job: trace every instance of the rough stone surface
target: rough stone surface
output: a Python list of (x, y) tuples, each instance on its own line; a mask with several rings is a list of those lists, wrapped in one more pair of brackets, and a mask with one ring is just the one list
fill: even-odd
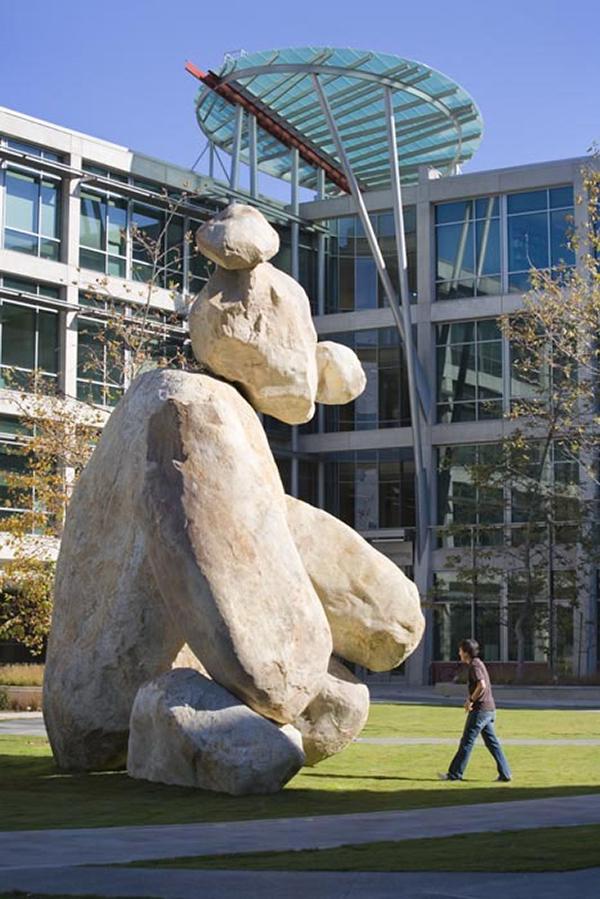
[(266, 262), (278, 253), (280, 244), (279, 236), (277, 232), (257, 209), (247, 205), (237, 203), (229, 206), (198, 229), (196, 233), (196, 244), (199, 251), (222, 268), (232, 270), (250, 269), (262, 262)]
[(294, 723), (301, 734), (307, 765), (311, 766), (341, 751), (359, 735), (367, 721), (369, 710), (369, 692), (367, 686), (361, 682), (344, 666), (333, 657), (330, 662), (328, 673), (324, 678), (320, 691)]
[(190, 311), (189, 324), (193, 350), (197, 359), (222, 378), (240, 385), (255, 409), (290, 424), (300, 424), (312, 419), (318, 379), (316, 356), (317, 336), (312, 322), (309, 301), (301, 286), (287, 275), (268, 263), (264, 263), (249, 271), (228, 271), (217, 269), (194, 302)]
[(185, 641), (213, 677), (263, 714), (284, 722), (292, 721), (315, 695), (331, 654), (331, 638), (323, 612), (287, 528), (283, 488), (263, 430), (255, 413), (233, 387), (203, 375), (158, 369), (138, 377), (114, 411), (76, 487), (69, 508), (57, 566), (53, 620), (48, 649), (44, 687), (44, 714), (55, 758), (62, 769), (108, 768), (125, 761), (130, 710), (139, 686), (169, 669)]
[(289, 526), (305, 567), (324, 607), (331, 628), (335, 655), (375, 671), (384, 671), (396, 667), (416, 648), (423, 634), (424, 624), (417, 588), (392, 561), (372, 547), (352, 529), (329, 514), (291, 497), (287, 497)]
[(358, 356), (348, 347), (332, 341), (322, 341), (317, 344), (316, 354), (318, 373), (318, 386), (316, 398), (317, 402), (329, 405), (345, 404), (351, 402), (363, 393), (366, 385), (366, 376)]
[(129, 775), (135, 778), (238, 795), (277, 792), (297, 773), (304, 763), (301, 735), (290, 724), (280, 728), (244, 705), (224, 688), (193, 670), (180, 668), (142, 686), (137, 694), (131, 715), (127, 767)]

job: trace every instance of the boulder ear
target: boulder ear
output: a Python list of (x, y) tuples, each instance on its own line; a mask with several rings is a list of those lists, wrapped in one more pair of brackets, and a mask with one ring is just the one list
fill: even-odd
[(318, 376), (318, 387), (316, 397), (316, 401), (323, 404), (331, 405), (346, 404), (357, 398), (364, 391), (366, 384), (366, 377), (360, 361), (356, 354), (349, 348), (341, 344), (330, 341), (324, 341), (317, 344), (316, 353)]

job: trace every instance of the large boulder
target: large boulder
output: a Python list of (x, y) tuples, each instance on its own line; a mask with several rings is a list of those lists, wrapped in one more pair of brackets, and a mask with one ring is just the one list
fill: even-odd
[(140, 685), (169, 669), (185, 641), (213, 677), (261, 713), (283, 722), (292, 722), (317, 692), (331, 652), (331, 638), (323, 611), (287, 529), (284, 491), (263, 430), (255, 412), (232, 386), (203, 375), (157, 369), (139, 376), (113, 412), (71, 498), (57, 566), (53, 620), (49, 641), (44, 686), (44, 715), (56, 761), (62, 769), (108, 768), (124, 762), (131, 707)]
[(279, 250), (280, 242), (278, 233), (258, 210), (248, 205), (236, 203), (228, 207), (198, 228), (196, 235), (196, 246), (201, 253), (225, 269), (234, 270), (249, 269), (272, 258)]
[(319, 692), (294, 723), (301, 734), (307, 765), (311, 766), (341, 751), (357, 737), (365, 725), (369, 714), (369, 692), (367, 686), (355, 677), (347, 668), (333, 657)]
[(316, 356), (317, 336), (312, 322), (309, 301), (302, 287), (293, 279), (270, 264), (263, 263), (251, 270), (237, 271), (216, 270), (195, 300), (190, 311), (189, 323), (192, 346), (196, 358), (213, 372), (226, 380), (239, 384), (255, 409), (289, 424), (300, 424), (312, 419), (318, 379)]
[(351, 402), (363, 393), (366, 385), (366, 376), (361, 363), (356, 353), (348, 347), (333, 341), (322, 341), (317, 344), (316, 354), (318, 373), (318, 388), (316, 398), (317, 402), (329, 405), (345, 404)]
[(405, 660), (420, 642), (425, 624), (417, 588), (392, 561), (375, 549), (351, 528), (327, 513), (292, 497), (287, 497), (288, 524), (305, 567), (324, 607), (331, 629), (335, 655), (375, 671), (384, 671), (395, 667)]
[(304, 762), (301, 735), (290, 725), (279, 727), (250, 709), (222, 687), (193, 670), (181, 668), (164, 675), (142, 686), (137, 694), (131, 715), (127, 765), (128, 774), (134, 778), (239, 795), (272, 793), (278, 791), (298, 772)]

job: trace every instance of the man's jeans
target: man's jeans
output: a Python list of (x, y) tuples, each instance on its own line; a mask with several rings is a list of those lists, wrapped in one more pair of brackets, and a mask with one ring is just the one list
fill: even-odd
[(495, 711), (472, 711), (468, 714), (458, 750), (449, 767), (448, 772), (450, 779), (461, 779), (466, 769), (470, 755), (478, 735), (481, 734), (486, 747), (493, 757), (496, 763), (499, 776), (503, 779), (510, 779), (511, 773), (508, 763), (504, 755), (494, 727), (495, 717)]

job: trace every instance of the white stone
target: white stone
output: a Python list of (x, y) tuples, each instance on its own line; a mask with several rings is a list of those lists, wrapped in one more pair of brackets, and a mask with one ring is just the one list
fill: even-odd
[(131, 714), (127, 764), (127, 772), (132, 778), (239, 795), (272, 793), (281, 789), (298, 771), (304, 763), (301, 735), (290, 725), (279, 727), (250, 709), (222, 687), (193, 670), (180, 668), (142, 686), (137, 694)]
[(90, 769), (116, 766), (125, 760), (130, 709), (141, 684), (168, 670), (185, 642), (212, 676), (263, 714), (284, 722), (292, 721), (316, 693), (331, 654), (331, 639), (323, 609), (309, 581), (287, 527), (285, 498), (279, 475), (258, 417), (234, 387), (206, 376), (162, 369), (139, 376), (113, 412), (70, 501), (57, 567), (53, 620), (48, 649), (44, 687), (44, 714), (55, 758), (62, 769)]
[(300, 424), (312, 419), (318, 379), (316, 356), (317, 336), (312, 322), (309, 302), (302, 286), (267, 262), (249, 271), (228, 271), (217, 269), (194, 302), (190, 312), (189, 323), (192, 346), (196, 358), (218, 376), (240, 385), (255, 409), (290, 424)]
[(280, 244), (279, 236), (277, 232), (257, 209), (247, 205), (236, 203), (228, 207), (198, 228), (196, 235), (196, 246), (201, 253), (225, 269), (233, 270), (250, 269), (262, 262), (266, 262), (278, 253)]
[(332, 658), (320, 691), (294, 723), (301, 734), (307, 765), (311, 766), (341, 751), (359, 735), (367, 721), (369, 710), (369, 692), (367, 686), (356, 678), (349, 670), (334, 658)]
[(366, 376), (361, 363), (356, 353), (348, 347), (332, 341), (322, 341), (317, 344), (316, 354), (318, 373), (318, 388), (316, 398), (317, 402), (329, 405), (345, 404), (351, 402), (363, 393), (366, 385)]
[(352, 529), (334, 517), (299, 500), (288, 497), (288, 524), (304, 565), (323, 604), (332, 632), (334, 652), (339, 657), (376, 671), (390, 670), (403, 662), (417, 646), (423, 634), (424, 622), (417, 588), (392, 561), (375, 549)]

